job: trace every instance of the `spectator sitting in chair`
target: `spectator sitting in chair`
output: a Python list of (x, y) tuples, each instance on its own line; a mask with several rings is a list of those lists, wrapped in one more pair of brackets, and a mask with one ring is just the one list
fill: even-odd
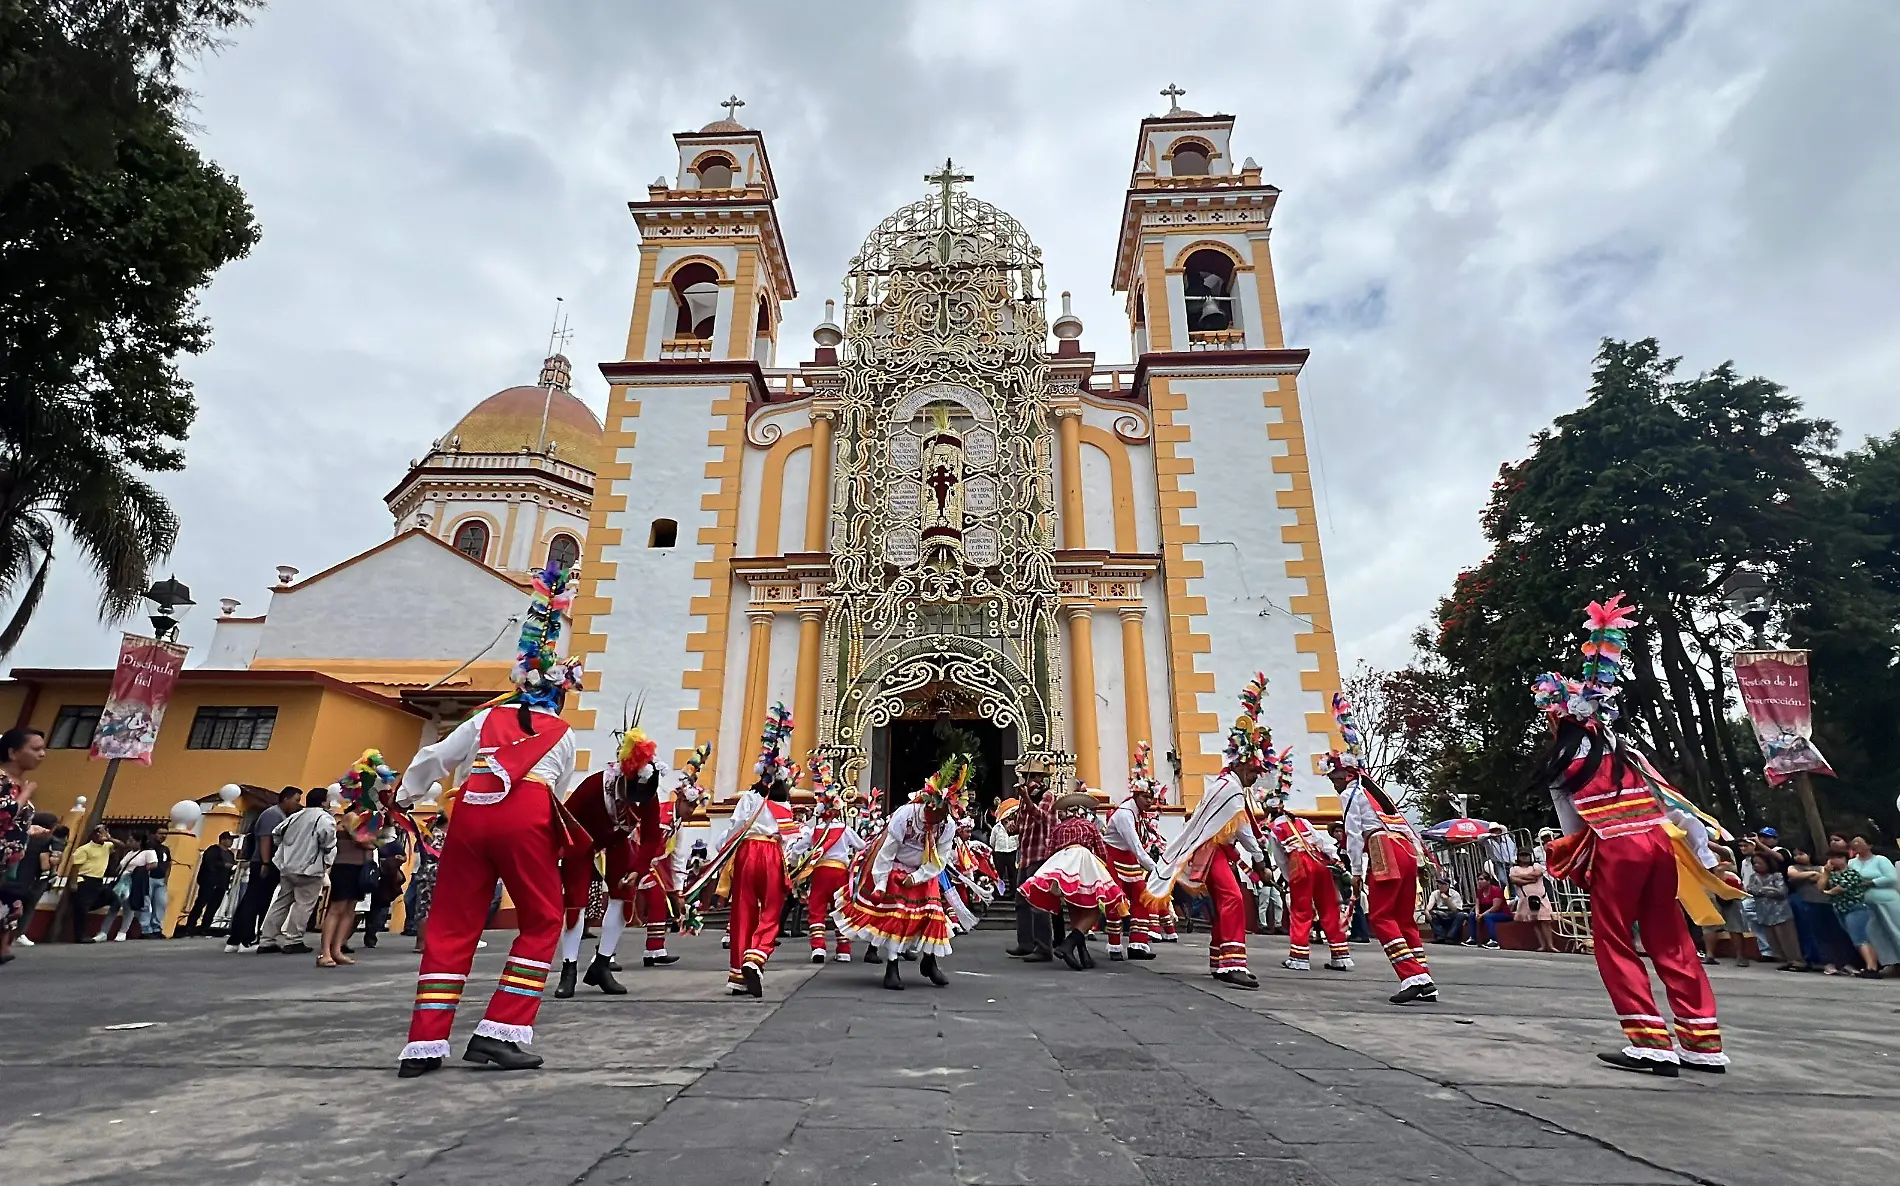
[(1496, 930), (1499, 923), (1514, 920), (1514, 914), (1494, 873), (1488, 868), (1480, 870), (1477, 894), (1477, 905), (1484, 934), (1484, 947), (1496, 949), (1500, 946)]
[(1460, 894), (1446, 875), (1437, 876), (1435, 888), (1427, 898), (1425, 908), (1433, 934), (1433, 941), (1439, 943), (1461, 943), (1476, 946), (1478, 930), (1477, 916), (1466, 907)]

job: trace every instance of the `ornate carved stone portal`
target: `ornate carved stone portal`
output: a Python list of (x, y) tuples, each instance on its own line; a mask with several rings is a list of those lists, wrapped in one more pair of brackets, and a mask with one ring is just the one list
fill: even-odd
[(822, 648), (819, 739), (847, 780), (861, 775), (872, 732), (949, 690), (977, 716), (1016, 733), (1020, 753), (1065, 768), (1072, 764), (1061, 704), (1061, 652), (1058, 644), (1052, 427), (1047, 400), (1045, 291), (1039, 250), (1010, 215), (953, 188), (960, 178), (946, 162), (936, 194), (900, 209), (873, 230), (849, 268), (828, 537), (833, 568)]

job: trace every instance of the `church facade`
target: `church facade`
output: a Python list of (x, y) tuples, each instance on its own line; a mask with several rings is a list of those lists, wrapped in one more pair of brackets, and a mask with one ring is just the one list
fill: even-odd
[(1114, 260), (1114, 286), (1125, 298), (1133, 363), (1097, 364), (1064, 293), (1053, 310), (1041, 254), (1024, 226), (978, 196), (947, 161), (922, 195), (871, 230), (815, 334), (809, 362), (779, 366), (781, 304), (797, 294), (776, 211), (778, 188), (762, 134), (728, 118), (676, 138), (678, 167), (629, 205), (642, 239), (625, 359), (601, 365), (611, 389), (596, 465), (570, 649), (586, 658), (588, 684), (572, 714), (591, 758), (604, 757), (636, 702), (643, 727), (678, 757), (708, 741), (715, 800), (734, 798), (749, 782), (761, 725), (773, 701), (793, 707), (797, 759), (822, 752), (860, 789), (908, 794), (948, 745), (978, 753), (982, 799), (1006, 789), (1013, 763), (1035, 758), (1119, 797), (1136, 743), (1151, 742), (1158, 772), (1190, 807), (1216, 772), (1237, 692), (1257, 669), (1271, 677), (1267, 712), (1278, 742), (1301, 751), (1295, 806), (1323, 811), (1335, 805), (1310, 757), (1338, 744), (1327, 706), (1339, 678), (1297, 383), (1307, 353), (1284, 342), (1269, 245), (1276, 190), (1251, 159), (1233, 162), (1233, 118), (1175, 109), (1140, 123)]

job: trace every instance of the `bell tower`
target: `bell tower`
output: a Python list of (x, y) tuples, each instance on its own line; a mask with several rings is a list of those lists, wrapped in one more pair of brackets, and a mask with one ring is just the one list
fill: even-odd
[(716, 740), (726, 681), (727, 636), (734, 614), (731, 563), (738, 542), (746, 412), (766, 399), (765, 371), (776, 353), (782, 304), (797, 295), (775, 206), (778, 192), (763, 135), (736, 120), (743, 101), (734, 95), (722, 104), (727, 114), (697, 131), (675, 133), (676, 166), (628, 205), (640, 237), (638, 270), (624, 359), (600, 365), (611, 388), (570, 651), (585, 657), (588, 674), (578, 708), (570, 710), (583, 750), (596, 762), (610, 752), (628, 700), (644, 702), (641, 724), (676, 768), (697, 744)]
[(1186, 802), (1195, 802), (1205, 779), (1219, 772), (1224, 731), (1236, 710), (1236, 697), (1256, 670), (1269, 675), (1268, 715), (1278, 743), (1301, 751), (1295, 807), (1337, 805), (1311, 757), (1338, 745), (1328, 706), (1340, 680), (1297, 382), (1309, 352), (1286, 346), (1271, 259), (1272, 218), (1279, 192), (1250, 156), (1235, 161), (1233, 116), (1185, 110), (1180, 87), (1168, 86), (1166, 113), (1141, 120), (1116, 252), (1112, 287), (1126, 296), (1137, 392), (1153, 410), (1157, 491), (1169, 634), (1171, 700)]
[(776, 212), (777, 189), (761, 132), (745, 128), (733, 116), (744, 103), (734, 95), (722, 104), (729, 114), (697, 131), (674, 134), (678, 161), (672, 178), (661, 176), (649, 185), (647, 200), (628, 203), (642, 239), (640, 272), (626, 351), (627, 360), (756, 360), (763, 366), (773, 366), (782, 304), (796, 295)]

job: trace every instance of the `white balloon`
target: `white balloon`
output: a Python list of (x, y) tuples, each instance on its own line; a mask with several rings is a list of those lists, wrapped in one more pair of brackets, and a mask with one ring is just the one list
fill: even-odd
[(186, 799), (174, 804), (170, 811), (170, 818), (174, 826), (182, 830), (195, 830), (203, 819), (203, 810), (197, 802)]

